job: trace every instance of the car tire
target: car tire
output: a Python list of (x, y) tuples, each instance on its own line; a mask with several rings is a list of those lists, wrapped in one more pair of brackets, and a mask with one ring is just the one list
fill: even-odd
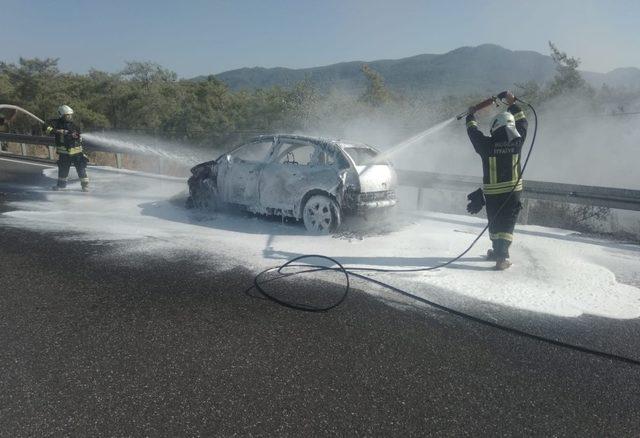
[(188, 208), (197, 208), (212, 211), (217, 210), (218, 206), (217, 193), (207, 184), (207, 180), (195, 182), (191, 187), (191, 196), (188, 198), (187, 203)]
[(336, 201), (327, 196), (326, 195), (312, 195), (305, 203), (302, 213), (303, 222), (307, 231), (313, 234), (329, 234), (337, 230), (341, 223), (341, 211)]

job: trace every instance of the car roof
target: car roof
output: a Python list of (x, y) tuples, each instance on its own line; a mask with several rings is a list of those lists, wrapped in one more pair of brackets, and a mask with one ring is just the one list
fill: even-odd
[(252, 138), (248, 143), (256, 142), (274, 138), (276, 137), (282, 140), (292, 140), (305, 141), (320, 145), (330, 145), (342, 149), (351, 147), (366, 148), (371, 149), (377, 152), (377, 149), (366, 144), (357, 142), (344, 141), (340, 139), (330, 139), (326, 138), (292, 134), (274, 134), (272, 135), (262, 135)]

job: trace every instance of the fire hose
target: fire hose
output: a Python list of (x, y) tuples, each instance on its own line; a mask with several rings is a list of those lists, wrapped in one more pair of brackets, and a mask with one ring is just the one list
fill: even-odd
[[(449, 260), (434, 266), (411, 268), (373, 268), (353, 266), (344, 266), (337, 260), (327, 256), (308, 254), (294, 258), (279, 266), (268, 268), (256, 275), (251, 286), (244, 291), (248, 294), (254, 288), (267, 299), (285, 307), (306, 312), (325, 312), (342, 304), (347, 297), (351, 289), (350, 277), (357, 278), (377, 285), (424, 304), (460, 318), (511, 334), (541, 342), (619, 362), (635, 365), (640, 365), (640, 360), (565, 342), (560, 340), (549, 338), (475, 316), (440, 304), (366, 275), (363, 273), (400, 273), (433, 271), (450, 265), (459, 260), (468, 253), (488, 230), (488, 223), (464, 251)], [(291, 301), (279, 297), (268, 291), (265, 285), (274, 281), (303, 274), (324, 271), (336, 272), (345, 276), (345, 285), (343, 290), (336, 301), (326, 305), (314, 305)], [(524, 174), (533, 151), (536, 139), (538, 127), (538, 117), (534, 107), (520, 98), (514, 99), (529, 107), (533, 113), (535, 124), (530, 145), (524, 161), (518, 179), (502, 204), (497, 211), (496, 215), (500, 213), (510, 199)], [(495, 97), (489, 98), (473, 107), (473, 111), (477, 111), (501, 100), (506, 96), (506, 91)], [(302, 263), (310, 259), (318, 259), (330, 262), (331, 266)], [(275, 277), (264, 280), (265, 274), (276, 273)], [(467, 115), (468, 111), (457, 116), (458, 121)], [(292, 268), (293, 272), (285, 272)]]
[[(435, 266), (404, 269), (382, 268), (371, 268), (352, 266), (345, 266), (335, 259), (321, 255), (304, 255), (294, 258), (279, 266), (266, 269), (255, 276), (253, 284), (244, 293), (256, 289), (266, 298), (283, 306), (297, 310), (312, 312), (325, 312), (339, 306), (347, 297), (351, 289), (350, 277), (358, 278), (385, 288), (409, 298), (463, 319), (511, 334), (568, 349), (608, 359), (633, 365), (640, 365), (640, 360), (565, 342), (560, 340), (548, 338), (494, 322), (457, 310), (416, 295), (395, 286), (362, 274), (366, 272), (377, 273), (400, 273), (433, 271), (450, 265), (459, 260), (469, 252), (486, 232), (489, 227), (488, 223), (484, 228), (465, 250), (455, 257)], [(335, 302), (324, 306), (315, 306), (303, 303), (298, 303), (279, 298), (267, 291), (264, 285), (280, 279), (308, 273), (323, 271), (339, 272), (345, 276), (345, 286), (343, 292)], [(523, 176), (534, 148), (538, 126), (538, 116), (533, 106), (517, 97), (516, 100), (528, 106), (534, 114), (535, 125), (530, 146), (522, 166), (522, 170), (516, 183), (496, 214), (502, 210), (512, 195)], [(507, 92), (502, 92), (496, 97), (491, 97), (472, 107), (474, 112), (498, 102)], [(0, 104), (0, 109), (13, 109), (19, 111), (44, 124), (43, 120), (23, 108), (14, 105)], [(332, 266), (323, 266), (299, 263), (306, 259), (321, 259), (331, 262)], [(277, 277), (265, 280), (261, 279), (265, 274), (273, 272), (278, 273)], [(455, 117), (459, 120), (467, 115), (469, 110)], [(289, 268), (304, 269), (287, 273), (283, 272)]]
[(29, 116), (37, 121), (42, 124), (46, 123), (41, 119), (25, 109), (15, 105), (5, 104), (0, 104), (0, 109), (11, 109), (22, 112), (23, 113)]

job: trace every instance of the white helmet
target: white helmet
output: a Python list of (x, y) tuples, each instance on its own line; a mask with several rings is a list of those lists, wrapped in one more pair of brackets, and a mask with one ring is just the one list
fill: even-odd
[(58, 114), (62, 117), (68, 115), (72, 115), (74, 112), (72, 108), (67, 105), (61, 105), (58, 109)]
[(509, 112), (505, 112), (499, 113), (494, 119), (491, 125), (490, 130), (492, 137), (496, 131), (502, 127), (505, 127), (509, 142), (516, 138), (520, 138), (521, 136), (516, 128), (514, 115)]

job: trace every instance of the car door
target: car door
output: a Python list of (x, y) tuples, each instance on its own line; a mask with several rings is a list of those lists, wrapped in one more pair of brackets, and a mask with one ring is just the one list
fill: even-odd
[(300, 206), (300, 202), (305, 194), (312, 189), (320, 189), (327, 190), (333, 185), (334, 190), (338, 180), (336, 169), (332, 166), (327, 164), (326, 154), (322, 146), (303, 140), (281, 138), (276, 146), (270, 162), (265, 165), (261, 172), (259, 190), (261, 207), (279, 209), (287, 213), (296, 214)]
[(222, 187), (222, 195), (225, 202), (249, 206), (254, 206), (258, 204), (259, 200), (259, 195), (258, 188), (260, 172), (273, 152), (273, 139), (266, 140), (263, 139), (246, 144), (240, 147), (225, 156), (218, 176), (218, 187)]

